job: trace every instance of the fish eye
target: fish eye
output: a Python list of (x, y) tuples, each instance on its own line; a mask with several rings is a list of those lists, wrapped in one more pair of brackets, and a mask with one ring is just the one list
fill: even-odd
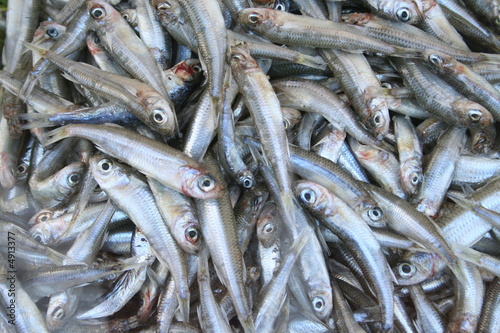
[(242, 54), (238, 53), (235, 53), (231, 55), (231, 58), (235, 60), (240, 62), (244, 60), (245, 58)]
[(316, 198), (316, 194), (310, 189), (304, 189), (300, 194), (300, 199), (306, 204), (312, 204), (315, 202)]
[(255, 24), (259, 22), (259, 16), (261, 16), (257, 13), (253, 13), (248, 15), (248, 19), (249, 23)]
[(32, 236), (34, 240), (40, 243), (43, 243), (43, 239), (42, 235), (37, 233), (38, 234), (35, 234)]
[(431, 54), (428, 58), (429, 60), (432, 64), (437, 66), (443, 64), (443, 58), (436, 54)]
[(108, 173), (112, 169), (113, 165), (113, 163), (111, 160), (107, 159), (101, 159), (103, 160), (99, 161), (98, 166), (99, 170), (104, 173)]
[(73, 173), (68, 176), (67, 181), (68, 185), (73, 186), (79, 185), (81, 178), (79, 173)]
[(165, 11), (171, 8), (171, 5), (170, 4), (166, 2), (161, 2), (163, 3), (159, 3), (156, 8), (159, 11)]
[(215, 181), (212, 177), (208, 175), (203, 175), (199, 180), (198, 187), (204, 192), (208, 192), (214, 189), (215, 187)]
[(245, 177), (242, 184), (245, 188), (251, 188), (253, 186), (253, 182), (251, 178), (249, 177)]
[(94, 41), (95, 44), (100, 45), (101, 43), (101, 41), (99, 37), (97, 36), (95, 36), (93, 41)]
[(319, 312), (323, 310), (325, 306), (325, 304), (324, 300), (320, 297), (315, 297), (314, 299), (313, 297), (312, 304), (315, 311)]
[(410, 178), (411, 182), (413, 185), (417, 185), (420, 181), (420, 178), (418, 174), (414, 172), (415, 173), (412, 173)]
[(51, 218), (52, 214), (49, 212), (45, 212), (38, 215), (38, 217), (36, 219), (37, 223), (44, 222), (45, 222)]
[(381, 82), (381, 86), (384, 88), (388, 89), (392, 89), (392, 85), (391, 84), (387, 82), (383, 82), (382, 84)]
[(405, 7), (401, 7), (403, 8), (398, 9), (396, 13), (396, 16), (398, 20), (405, 23), (411, 20), (412, 16), (410, 11), (409, 8)]
[(192, 243), (196, 243), (199, 239), (199, 230), (195, 227), (190, 227), (186, 229), (185, 234), (186, 237), (188, 241), (189, 241)]
[(373, 221), (377, 221), (381, 219), (383, 215), (382, 210), (378, 207), (372, 207), (368, 212), (368, 217)]
[(479, 121), (482, 117), (482, 112), (480, 110), (474, 109), (472, 109), (468, 111), (468, 115), (471, 121), (475, 122)]
[(382, 112), (378, 111), (374, 114), (373, 118), (373, 122), (375, 126), (375, 127), (379, 127), (383, 126), (383, 117)]
[(192, 70), (195, 72), (197, 72), (197, 73), (202, 71), (202, 68), (200, 64), (195, 64), (192, 66)]
[(46, 30), (46, 34), (50, 37), (54, 37), (52, 38), (58, 37), (59, 33), (57, 29), (55, 28), (50, 28)]
[(97, 19), (101, 19), (105, 16), (105, 12), (102, 8), (98, 7), (92, 9), (90, 13), (93, 18)]
[(123, 20), (124, 18), (127, 22), (129, 19), (129, 14), (127, 13), (123, 13), (125, 14), (122, 14)]
[(58, 306), (54, 311), (52, 316), (54, 319), (61, 320), (65, 318), (66, 314), (64, 309), (60, 306)]
[(19, 174), (25, 174), (28, 170), (28, 166), (24, 163), (22, 163), (18, 165), (17, 170)]
[(397, 265), (397, 271), (400, 277), (405, 278), (410, 278), (414, 276), (416, 272), (416, 268), (414, 266), (407, 262), (402, 262)]
[(275, 10), (284, 11), (287, 9), (285, 7), (284, 4), (279, 3), (275, 6)]
[(275, 229), (275, 227), (273, 223), (269, 223), (265, 225), (263, 229), (264, 233), (269, 234), (273, 233)]
[(159, 124), (163, 124), (167, 122), (168, 118), (166, 114), (163, 110), (159, 109), (154, 109), (152, 114), (152, 118), (155, 123)]

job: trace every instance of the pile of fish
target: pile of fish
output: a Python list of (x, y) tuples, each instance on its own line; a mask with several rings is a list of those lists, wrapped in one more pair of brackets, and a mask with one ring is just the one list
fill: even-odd
[(12, 332), (500, 332), (500, 140), (496, 134), (500, 120), (500, 7), (497, 0), (254, 0), (12, 0), (8, 2), (6, 37), (0, 74), (2, 110), (0, 125), (0, 305), (0, 332)]

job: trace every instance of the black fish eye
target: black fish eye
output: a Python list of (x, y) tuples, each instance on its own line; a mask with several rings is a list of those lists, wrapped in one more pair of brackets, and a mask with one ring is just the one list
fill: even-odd
[(253, 14), (249, 14), (248, 19), (249, 22), (255, 24), (259, 22), (259, 14), (255, 13), (251, 13)]
[(158, 124), (162, 124), (166, 122), (168, 119), (168, 118), (163, 110), (159, 109), (154, 109), (152, 115), (153, 121)]
[(396, 16), (399, 21), (403, 22), (407, 22), (411, 20), (412, 16), (410, 11), (409, 8), (405, 7), (403, 7), (397, 10), (399, 11), (396, 12)]
[(67, 177), (68, 184), (71, 186), (74, 186), (80, 183), (80, 180), (81, 178), (79, 173), (74, 173)]
[(199, 181), (199, 188), (204, 192), (208, 192), (214, 189), (215, 187), (215, 183), (214, 179), (210, 176), (209, 175), (205, 175), (201, 177)]
[(47, 212), (45, 212), (41, 214), (37, 217), (37, 221), (40, 222), (45, 222), (51, 217), (51, 213)]
[(273, 223), (269, 223), (265, 225), (264, 230), (265, 233), (269, 234), (273, 232), (275, 228)]
[(56, 308), (53, 314), (53, 316), (55, 319), (60, 320), (64, 319), (66, 314), (64, 309), (60, 306)]
[(249, 188), (252, 187), (253, 183), (252, 179), (248, 177), (246, 177), (243, 181), (243, 185), (245, 188)]
[(275, 7), (275, 9), (281, 11), (285, 11), (286, 9), (284, 5), (280, 3), (278, 3)]
[(90, 13), (92, 17), (96, 19), (100, 19), (104, 17), (105, 15), (105, 13), (103, 9), (99, 7), (95, 7), (97, 8), (92, 9)]
[(374, 125), (377, 127), (379, 127), (383, 125), (383, 119), (382, 115), (380, 111), (377, 111), (374, 116), (373, 119)]
[(397, 268), (399, 276), (400, 276), (403, 278), (410, 278), (414, 276), (416, 272), (416, 270), (414, 266), (409, 263), (405, 262), (403, 262), (398, 264)]
[(50, 28), (46, 30), (46, 32), (49, 37), (53, 37), (54, 38), (58, 36), (59, 34), (58, 30), (54, 28)]
[(107, 159), (101, 159), (103, 160), (99, 161), (98, 166), (101, 171), (105, 173), (107, 173), (112, 169), (113, 163), (111, 160)]
[(482, 117), (482, 112), (480, 110), (474, 109), (472, 109), (468, 111), (468, 115), (470, 119), (474, 122), (475, 122), (479, 121)]
[(322, 311), (325, 305), (325, 304), (324, 300), (320, 297), (316, 297), (312, 300), (312, 304), (315, 311)]
[(430, 62), (434, 65), (441, 65), (443, 62), (443, 60), (439, 55), (435, 54), (431, 54), (428, 58)]
[(378, 207), (372, 207), (368, 212), (368, 217), (373, 221), (377, 221), (381, 219), (383, 215), (382, 210)]
[(170, 4), (166, 2), (161, 2), (163, 3), (159, 3), (156, 8), (159, 11), (165, 11), (171, 8), (171, 5)]
[(314, 202), (316, 198), (316, 194), (312, 190), (308, 189), (304, 189), (300, 194), (300, 197), (304, 203), (309, 204), (315, 203)]
[(199, 237), (199, 232), (197, 228), (193, 227), (189, 227), (186, 231), (185, 233), (186, 237), (190, 242), (194, 243), (198, 241)]
[(18, 165), (17, 169), (18, 173), (23, 174), (27, 172), (28, 170), (28, 168), (26, 164), (22, 163)]

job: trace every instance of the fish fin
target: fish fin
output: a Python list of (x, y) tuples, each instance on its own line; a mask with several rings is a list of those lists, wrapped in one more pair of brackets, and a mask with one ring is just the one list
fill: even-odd
[(81, 84), (80, 82), (69, 74), (65, 72), (63, 72), (61, 73), (63, 77), (69, 81), (77, 84)]
[(22, 120), (27, 121), (27, 123), (23, 124), (20, 128), (24, 130), (26, 129), (39, 128), (52, 127), (57, 125), (58, 124), (52, 122), (49, 120), (51, 116), (52, 115), (41, 113), (24, 113), (17, 116)]
[(452, 193), (448, 193), (448, 197), (461, 207), (472, 211), (486, 220), (495, 228), (500, 228), (500, 214), (493, 210), (486, 208), (480, 204), (459, 195)]
[(386, 262), (386, 266), (389, 273), (389, 276), (390, 274), (392, 280), (395, 285), (399, 285), (397, 278), (394, 273), (391, 267), (388, 262)]
[(412, 321), (415, 328), (417, 332), (418, 333), (425, 333), (422, 328), (420, 323), (417, 319), (413, 319)]
[(149, 266), (148, 265), (146, 272), (146, 273), (150, 280), (154, 281), (156, 284), (161, 286), (163, 284), (162, 280), (154, 270)]
[(302, 53), (296, 61), (296, 63), (304, 65), (313, 68), (324, 70), (328, 67), (326, 63), (321, 56), (310, 56)]
[(54, 264), (59, 265), (63, 265), (63, 262), (69, 258), (65, 255), (51, 248), (48, 248), (48, 257)]
[(317, 226), (315, 226), (314, 229), (319, 242), (324, 254), (328, 256), (326, 257), (330, 257), (331, 255), (331, 253), (326, 241), (323, 235)]
[(402, 47), (395, 47), (396, 51), (395, 53), (391, 54), (391, 56), (398, 57), (407, 58), (424, 59), (424, 56), (422, 50)]

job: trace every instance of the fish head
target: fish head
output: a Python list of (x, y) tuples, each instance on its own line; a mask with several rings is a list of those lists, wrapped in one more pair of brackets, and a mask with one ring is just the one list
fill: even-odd
[(31, 237), (36, 241), (44, 245), (48, 245), (55, 240), (52, 231), (52, 225), (49, 223), (44, 222), (46, 223), (40, 223), (32, 227), (28, 232)]
[(401, 177), (402, 185), (403, 189), (407, 194), (412, 195), (416, 194), (418, 188), (423, 178), (423, 172), (421, 163), (420, 163), (417, 158), (404, 161), (401, 165)]
[(138, 23), (137, 18), (137, 11), (134, 9), (132, 9), (128, 8), (130, 9), (125, 9), (121, 11), (121, 15), (124, 20), (132, 27), (137, 27)]
[(268, 8), (249, 8), (239, 11), (237, 18), (237, 22), (249, 28), (254, 31), (264, 33), (270, 29), (276, 29), (281, 23), (278, 16), (281, 11)]
[(250, 71), (260, 69), (258, 64), (253, 57), (251, 57), (247, 44), (241, 43), (230, 47), (230, 63), (233, 73), (238, 73), (242, 71)]
[(432, 277), (439, 272), (437, 263), (441, 260), (438, 255), (433, 253), (413, 252), (409, 252), (399, 260), (393, 268), (393, 271), (397, 279), (398, 284), (403, 285), (410, 285), (417, 284)]
[(118, 11), (114, 9), (114, 7), (106, 2), (104, 1), (97, 0), (93, 1), (87, 1), (87, 6), (88, 12), (91, 18), (92, 22), (97, 25), (110, 27), (115, 22), (120, 19), (123, 19)]
[(451, 106), (458, 115), (460, 119), (461, 124), (467, 127), (480, 127), (482, 128), (490, 126), (494, 123), (494, 119), (490, 112), (486, 108), (481, 105), (466, 98), (460, 98), (451, 103)]
[(275, 202), (267, 202), (264, 206), (256, 224), (256, 229), (257, 237), (264, 247), (267, 248), (271, 246), (279, 235), (279, 218), (277, 215), (277, 208)]
[(310, 291), (308, 292), (308, 296), (313, 313), (321, 320), (325, 320), (329, 318), (332, 312), (333, 306), (332, 293), (331, 286), (317, 283), (312, 285)]
[(424, 15), (423, 6), (421, 1), (415, 0), (380, 0), (377, 5), (378, 13), (381, 16), (394, 21), (410, 24), (415, 24), (423, 20)]
[(327, 189), (320, 185), (309, 181), (304, 180), (300, 180), (295, 183), (294, 190), (302, 205), (303, 205), (309, 209), (313, 212), (320, 215), (334, 215), (336, 211), (335, 207), (338, 205), (334, 204), (335, 199), (332, 193)]
[(177, 64), (172, 68), (167, 71), (171, 72), (181, 79), (184, 82), (189, 83), (195, 81), (195, 79), (200, 77), (203, 71), (200, 61), (196, 59), (187, 59)]
[(116, 187), (121, 187), (126, 185), (130, 183), (129, 170), (119, 163), (113, 159), (103, 155), (99, 154), (90, 157), (89, 162), (90, 169), (92, 174), (94, 178), (102, 189), (105, 190)]
[(74, 162), (59, 171), (56, 175), (56, 183), (59, 188), (59, 193), (65, 193), (66, 195), (70, 195), (76, 191), (81, 183), (85, 170), (85, 163), (81, 162)]
[(93, 30), (89, 31), (86, 37), (86, 41), (87, 47), (91, 55), (92, 54), (93, 55), (104, 51), (104, 49), (101, 41), (97, 34), (93, 31), (91, 31)]
[(78, 303), (74, 301), (77, 296), (78, 291), (74, 291), (76, 290), (71, 288), (66, 291), (67, 292), (55, 294), (51, 297), (48, 307), (46, 315), (46, 322), (47, 326), (51, 332), (55, 332), (60, 330), (72, 316), (76, 310)]
[(182, 182), (182, 192), (188, 196), (203, 199), (213, 199), (220, 198), (226, 191), (226, 187), (223, 181), (220, 180), (211, 174), (200, 168), (186, 165), (177, 172)]
[(33, 34), (33, 38), (32, 43), (36, 45), (42, 42), (50, 39), (52, 40), (56, 40), (63, 35), (66, 31), (66, 26), (57, 23), (52, 21), (45, 21), (40, 23), (40, 25)]
[(164, 98), (159, 94), (155, 92), (146, 92), (140, 96), (142, 103), (149, 113), (148, 125), (154, 129), (159, 133), (163, 135), (170, 135), (174, 133), (176, 126), (176, 117), (174, 113), (174, 107), (171, 102), (171, 101)]
[(202, 236), (198, 220), (194, 213), (190, 210), (185, 210), (177, 216), (175, 221), (173, 225), (172, 232), (175, 236), (175, 238), (184, 251), (190, 254), (195, 254), (199, 252), (201, 241), (201, 236)]

